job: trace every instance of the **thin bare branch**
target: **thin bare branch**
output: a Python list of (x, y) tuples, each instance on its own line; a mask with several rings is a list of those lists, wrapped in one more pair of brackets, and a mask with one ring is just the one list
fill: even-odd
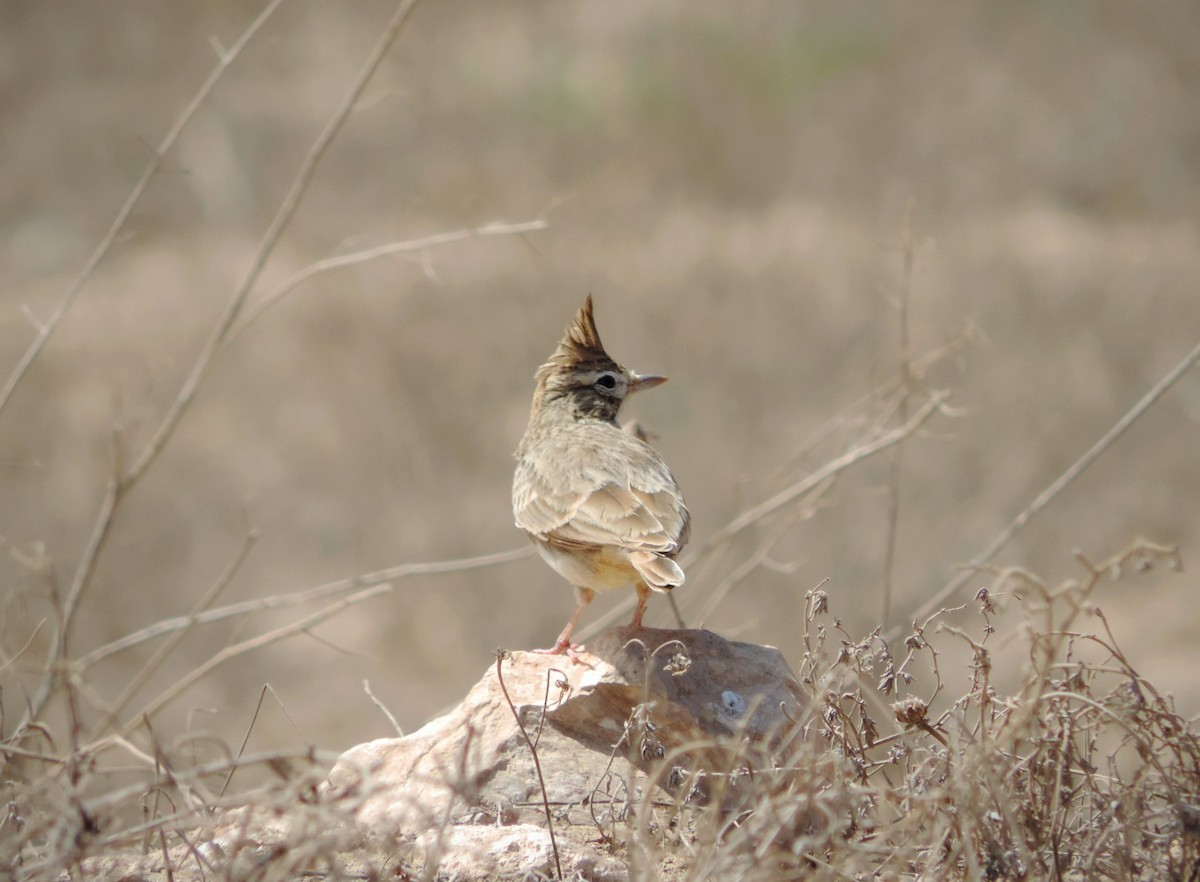
[[(878, 413), (896, 411), (901, 397), (906, 393), (900, 375), (893, 375), (823, 423), (799, 448), (784, 465), (772, 473), (769, 484), (778, 483), (789, 469), (838, 432), (848, 430), (852, 432), (861, 425), (883, 425)], [(909, 370), (914, 377), (921, 378), (936, 364), (961, 352), (977, 339), (978, 331), (968, 324), (959, 335), (943, 345), (910, 359)]]
[[(936, 411), (942, 408), (950, 393), (943, 391), (935, 394), (904, 424), (867, 442), (860, 444), (761, 503), (740, 515), (689, 552), (682, 562), (686, 569), (748, 528), (819, 487), (850, 467), (883, 451), (915, 432)], [(580, 630), (580, 637), (585, 640), (628, 612), (634, 606), (635, 600), (629, 597)]]
[(381, 582), (362, 589), (294, 622), (226, 647), (199, 666), (153, 700), (135, 716), (135, 722), (129, 723), (122, 731), (123, 736), (134, 728), (143, 717), (150, 718), (163, 706), (227, 661), (301, 633), (335, 616), (346, 609), (387, 593), (395, 587), (388, 582)]
[(802, 479), (740, 515), (710, 537), (693, 552), (692, 557), (732, 538), (751, 526), (822, 484), (825, 480), (878, 453), (902, 441), (923, 425), (948, 399), (950, 393), (943, 391), (932, 395), (913, 415), (907, 422), (869, 442), (861, 445), (832, 460)]
[(755, 551), (741, 564), (710, 591), (706, 592), (706, 604), (697, 621), (696, 627), (704, 628), (708, 619), (730, 591), (765, 563), (774, 547), (788, 529), (798, 520), (807, 520), (815, 513), (819, 501), (834, 484), (832, 476), (823, 484), (814, 489), (812, 498), (803, 509), (794, 510), (768, 530)]
[(124, 480), (134, 484), (162, 451), (189, 407), (210, 369), (215, 355), (226, 341), (235, 322), (281, 236), (287, 228), (312, 180), (317, 166), (343, 125), (407, 19), (417, 0), (401, 0), (342, 101), (310, 149), (264, 236), (249, 269), (221, 314), (209, 338), (197, 358), (190, 373), (156, 431)]
[(45, 323), (36, 323), (37, 333), (20, 361), (0, 391), (0, 414), (5, 409), (26, 372), (42, 351), (50, 337), (74, 304), (77, 297), (107, 254), (157, 172), (164, 158), (171, 150), (197, 111), (207, 99), (228, 68), (283, 0), (270, 0), (265, 7), (228, 51), (219, 55), (218, 62), (158, 147), (101, 240), (51, 316)]
[(115, 513), (123, 491), (119, 478), (120, 458), (116, 450), (119, 440), (114, 437), (114, 459), (111, 475), (91, 534), (82, 554), (66, 597), (59, 612), (59, 621), (46, 657), (46, 668), (35, 694), (27, 706), (19, 730), (38, 718), (54, 690), (64, 667), (71, 628), (82, 597), (93, 576), (96, 562), (113, 526)]
[[(119, 456), (116, 476), (111, 480), (102, 508), (62, 609), (62, 622), (49, 655), (47, 672), (27, 710), (25, 722), (36, 719), (53, 693), (70, 628), (79, 599), (91, 579), (94, 568), (110, 532), (122, 500), (163, 450), (193, 398), (268, 258), (291, 219), (314, 174), (316, 166), (335, 136), (340, 130), (358, 98), (402, 27), (417, 0), (402, 0), (360, 71), (353, 85), (309, 152), (261, 243), (252, 266), (226, 307), (188, 377), (157, 430), (129, 471), (122, 475)], [(260, 17), (260, 22), (274, 9), (272, 4)], [(239, 44), (243, 44), (253, 32), (253, 27)], [(202, 90), (198, 100), (208, 93)], [(223, 60), (218, 71), (228, 62)]]
[(404, 737), (405, 734), (397, 719), (390, 709), (372, 691), (368, 680), (364, 679), (362, 683), (364, 692), (371, 701), (376, 707), (388, 720), (392, 726), (397, 737)]
[[(530, 750), (541, 792), (542, 802), (552, 849), (558, 881), (564, 879), (554, 827), (554, 823), (537, 748), (522, 723), (521, 718), (509, 694), (502, 672), (503, 662), (509, 655), (508, 650), (498, 650), (496, 654), (496, 674), (503, 696), (526, 743)], [(546, 710), (543, 706), (543, 717)]]
[[(913, 208), (910, 203), (905, 220), (902, 259), (902, 275), (898, 306), (898, 374), (904, 391), (899, 402), (898, 419), (902, 423), (907, 421), (909, 397), (912, 390), (914, 376), (910, 362), (909, 306), (911, 297), (912, 275), (915, 256), (912, 229)], [(881, 588), (881, 625), (885, 630), (888, 626), (892, 602), (900, 513), (900, 489), (904, 446), (900, 443), (893, 448), (888, 485), (888, 514)]]
[(237, 603), (190, 615), (178, 616), (155, 623), (98, 648), (79, 659), (76, 666), (84, 669), (99, 661), (158, 637), (199, 624), (206, 624), (268, 610), (300, 605), (355, 590), (362, 589), (414, 576), (443, 574), (484, 568), (523, 559), (534, 552), (530, 545), (511, 550), (473, 557), (434, 562), (401, 564), (387, 569), (335, 581), (302, 591)]
[[(976, 570), (988, 562), (1033, 518), (1038, 514), (1120, 437), (1188, 371), (1200, 360), (1200, 344), (1198, 344), (1160, 380), (1115, 424), (1076, 461), (1048, 486), (998, 534), (970, 564), (913, 613), (912, 618), (921, 618), (942, 605), (973, 578)], [(893, 640), (903, 632), (898, 626), (887, 633), (887, 640)]]
[(5, 655), (2, 648), (0, 648), (0, 674), (3, 674), (8, 668), (16, 663), (29, 649), (34, 643), (41, 632), (46, 620), (43, 619), (34, 627), (25, 641), (10, 657)]
[(278, 642), (307, 630), (331, 618), (350, 607), (390, 591), (393, 586), (385, 583), (362, 590), (327, 606), (296, 621), (226, 647), (189, 672), (184, 677), (153, 699), (122, 728), (120, 733), (124, 736), (141, 724), (142, 718), (151, 718), (166, 704), (188, 690), (194, 684), (228, 661)]
[(259, 301), (247, 307), (227, 335), (226, 340), (232, 340), (264, 313), (306, 281), (320, 274), (389, 256), (427, 249), (468, 239), (489, 236), (519, 235), (547, 229), (547, 222), (541, 219), (518, 223), (492, 223), (477, 227), (436, 234), (417, 239), (394, 242), (315, 262), (282, 282)]
[(226, 568), (198, 601), (191, 612), (185, 618), (188, 622), (179, 629), (154, 652), (149, 659), (130, 680), (99, 722), (92, 730), (89, 740), (93, 740), (110, 725), (114, 722), (133, 696), (158, 669), (190, 629), (197, 623), (199, 614), (210, 606), (229, 584), (248, 556), (259, 536), (258, 531), (249, 530)]

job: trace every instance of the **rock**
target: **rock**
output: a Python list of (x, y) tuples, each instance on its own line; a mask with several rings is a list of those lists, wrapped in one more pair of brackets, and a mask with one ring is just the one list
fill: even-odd
[(558, 846), (563, 878), (587, 880), (591, 882), (626, 882), (629, 876), (628, 866), (622, 861), (602, 853), (579, 837), (559, 836), (554, 842), (544, 825), (520, 824), (509, 826), (489, 826), (467, 824), (450, 826), (441, 831), (430, 831), (417, 839), (416, 846), (421, 855), (410, 862), (414, 870), (421, 871), (430, 859), (435, 860), (439, 877), (468, 882), (492, 882), (499, 879), (558, 878), (554, 857), (554, 846)]
[[(615, 829), (643, 798), (685, 799), (699, 772), (727, 769), (747, 740), (769, 752), (792, 734), (805, 706), (801, 688), (777, 649), (724, 640), (711, 632), (695, 630), (615, 629), (600, 635), (574, 663), (567, 658), (515, 651), (491, 667), (456, 708), (408, 736), (365, 743), (342, 754), (323, 787), (322, 798), (356, 806), (356, 822), (369, 836), (407, 842), (455, 879), (492, 879), (531, 873), (556, 874), (552, 863), (556, 844), (564, 875), (588, 879), (621, 878), (629, 869), (607, 853), (598, 830)], [(529, 742), (516, 723), (518, 719), (535, 748), (558, 843), (551, 842), (539, 776)]]

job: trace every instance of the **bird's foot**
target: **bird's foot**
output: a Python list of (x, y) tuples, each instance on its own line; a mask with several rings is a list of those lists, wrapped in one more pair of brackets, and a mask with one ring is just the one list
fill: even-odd
[(583, 660), (580, 654), (586, 650), (583, 644), (574, 644), (567, 641), (559, 641), (554, 647), (543, 649), (535, 649), (531, 651), (536, 654), (547, 655), (564, 655), (574, 664), (588, 667), (592, 666)]

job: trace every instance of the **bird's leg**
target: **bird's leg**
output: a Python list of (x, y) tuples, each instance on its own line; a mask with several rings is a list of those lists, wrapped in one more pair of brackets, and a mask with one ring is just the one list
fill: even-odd
[(628, 628), (634, 629), (638, 629), (642, 628), (642, 620), (650, 593), (650, 589), (643, 580), (639, 580), (636, 584), (636, 588), (638, 601), (633, 617)]
[(565, 654), (575, 660), (575, 653), (582, 651), (584, 647), (579, 644), (572, 644), (570, 638), (573, 631), (584, 609), (594, 598), (595, 593), (592, 589), (577, 587), (576, 591), (578, 602), (577, 606), (571, 618), (557, 639), (553, 648), (533, 650), (540, 654)]

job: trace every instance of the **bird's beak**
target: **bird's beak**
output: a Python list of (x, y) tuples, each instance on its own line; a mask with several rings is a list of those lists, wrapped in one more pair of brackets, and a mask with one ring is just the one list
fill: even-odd
[(640, 375), (632, 372), (627, 389), (627, 394), (631, 394), (658, 386), (666, 382), (668, 378), (663, 376), (649, 375)]

